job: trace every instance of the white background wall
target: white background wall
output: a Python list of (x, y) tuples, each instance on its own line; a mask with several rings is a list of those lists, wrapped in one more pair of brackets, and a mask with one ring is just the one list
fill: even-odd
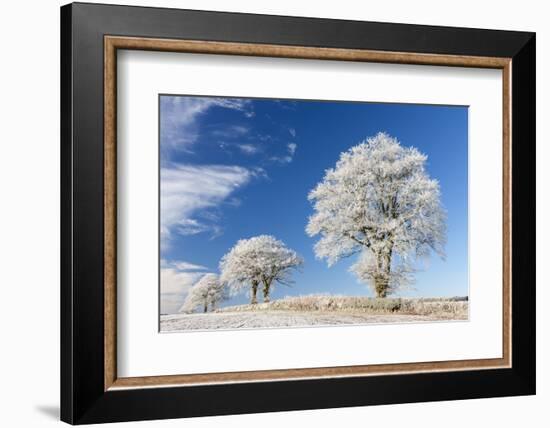
[[(59, 387), (59, 48), (59, 7), (63, 2), (55, 0), (32, 1), (4, 2), (0, 7), (1, 56), (0, 77), (0, 261), (0, 409), (0, 422), (5, 427), (40, 427), (58, 425)], [(148, 0), (124, 2), (129, 4), (288, 15), (533, 31), (537, 31), (537, 142), (537, 196), (538, 332), (538, 395), (534, 397), (507, 398), (283, 413), (147, 422), (141, 426), (233, 427), (328, 426), (440, 427), (491, 426), (506, 427), (547, 425), (549, 417), (544, 405), (550, 405), (549, 332), (548, 291), (545, 287), (550, 281), (550, 253), (544, 244), (550, 239), (548, 189), (550, 170), (546, 165), (550, 160), (548, 117), (550, 35), (549, 14), (543, 1), (517, 0), (443, 2), (436, 0), (365, 2), (355, 0), (321, 1), (272, 0), (266, 1), (228, 0)]]

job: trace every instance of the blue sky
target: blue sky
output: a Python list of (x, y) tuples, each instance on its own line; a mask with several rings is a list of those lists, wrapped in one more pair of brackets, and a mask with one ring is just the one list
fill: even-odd
[[(399, 139), (402, 145), (415, 147), (428, 156), (427, 167), (429, 175), (440, 182), (443, 204), (448, 213), (446, 261), (434, 255), (417, 275), (414, 288), (397, 294), (403, 296), (451, 296), (468, 294), (467, 253), (468, 107), (370, 103), (177, 96), (160, 95), (160, 104), (161, 230), (161, 313), (177, 312), (191, 285), (206, 272), (217, 272), (219, 260), (239, 239), (262, 234), (271, 234), (299, 253), (306, 260), (302, 271), (294, 274), (295, 284), (290, 288), (279, 284), (273, 292), (272, 299), (293, 295), (328, 293), (347, 295), (372, 295), (368, 287), (360, 283), (348, 270), (355, 258), (343, 260), (329, 268), (324, 260), (316, 260), (312, 248), (317, 239), (306, 236), (305, 227), (313, 210), (306, 196), (322, 178), (326, 169), (333, 167), (342, 152), (381, 131)], [(244, 294), (227, 301), (224, 305), (244, 303), (248, 298)]]

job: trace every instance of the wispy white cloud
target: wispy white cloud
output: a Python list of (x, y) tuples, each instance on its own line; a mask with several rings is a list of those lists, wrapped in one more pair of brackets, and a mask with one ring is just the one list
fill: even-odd
[(273, 101), (283, 109), (290, 110), (296, 110), (297, 106), (297, 101), (288, 99), (286, 100), (281, 100), (277, 99)]
[(184, 236), (194, 235), (208, 231), (212, 228), (208, 225), (202, 223), (194, 219), (185, 218), (178, 221), (176, 229), (178, 233)]
[(256, 139), (260, 141), (265, 142), (273, 141), (274, 139), (272, 135), (266, 134), (262, 134), (260, 133), (255, 136)]
[(205, 212), (218, 206), (226, 201), (236, 190), (245, 185), (254, 177), (261, 176), (262, 171), (236, 166), (210, 165), (176, 165), (161, 168), (161, 237), (162, 247), (165, 249), (173, 232), (188, 235), (210, 232), (213, 237), (221, 234), (221, 228), (216, 220), (216, 216), (206, 215), (201, 216), (201, 212)]
[(297, 144), (295, 143), (290, 143), (286, 145), (288, 146), (287, 147), (288, 151), (291, 156), (294, 156), (295, 153), (297, 148)]
[(286, 163), (290, 163), (292, 162), (298, 146), (297, 145), (296, 143), (288, 143), (286, 147), (287, 149), (287, 154), (283, 156), (274, 156), (270, 158), (270, 160), (276, 162), (285, 164)]
[(248, 155), (252, 155), (257, 153), (261, 151), (259, 147), (255, 145), (251, 144), (238, 144), (237, 146), (241, 152)]
[(240, 138), (247, 134), (249, 132), (249, 128), (245, 126), (239, 125), (232, 125), (230, 126), (226, 126), (215, 129), (211, 132), (213, 136), (218, 137), (229, 139)]
[(160, 294), (160, 314), (172, 314), (177, 313), (184, 303), (186, 298), (186, 294), (168, 293)]
[(288, 130), (291, 136), (294, 138), (296, 137), (296, 132), (295, 128), (289, 128)]
[(161, 259), (161, 268), (174, 268), (181, 271), (199, 271), (208, 270), (208, 268), (204, 266), (183, 261), (170, 261), (165, 259)]
[(199, 133), (198, 118), (210, 109), (216, 107), (240, 111), (247, 117), (254, 113), (251, 100), (226, 98), (193, 97), (175, 96), (163, 96), (161, 99), (161, 145), (164, 150), (173, 149), (190, 150), (190, 146), (198, 139)]
[(206, 272), (207, 268), (203, 266), (183, 261), (167, 261), (161, 259), (160, 280), (160, 310), (162, 314), (176, 313), (182, 305), (190, 289)]
[(270, 159), (271, 161), (281, 163), (283, 164), (292, 162), (293, 158), (292, 156), (287, 155), (285, 156), (272, 156)]
[(261, 167), (255, 167), (251, 169), (254, 176), (255, 177), (261, 178), (268, 179), (269, 177), (265, 169)]
[(161, 268), (161, 293), (166, 294), (179, 294), (186, 293), (189, 289), (204, 273), (200, 272), (192, 272), (180, 271), (174, 268)]
[(242, 202), (239, 198), (233, 197), (231, 198), (230, 198), (225, 202), (229, 205), (234, 206), (232, 207), (237, 207), (241, 206)]

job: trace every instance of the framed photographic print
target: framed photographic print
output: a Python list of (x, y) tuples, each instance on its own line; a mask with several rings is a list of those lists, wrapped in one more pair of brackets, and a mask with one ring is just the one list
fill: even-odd
[(62, 194), (61, 395), (62, 420), (75, 424), (535, 394), (535, 37), (533, 33), (391, 24), (77, 3), (61, 7)]

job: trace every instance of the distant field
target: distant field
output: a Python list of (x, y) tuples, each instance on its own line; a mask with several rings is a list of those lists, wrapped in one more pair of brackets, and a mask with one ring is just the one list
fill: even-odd
[(428, 322), (451, 320), (468, 320), (468, 301), (466, 297), (439, 298), (390, 298), (380, 299), (364, 297), (310, 295), (306, 296), (290, 297), (256, 305), (242, 305), (222, 308), (212, 313), (204, 313), (161, 315), (161, 331), (211, 330), (250, 328), (293, 327), (366, 324), (379, 323)]

